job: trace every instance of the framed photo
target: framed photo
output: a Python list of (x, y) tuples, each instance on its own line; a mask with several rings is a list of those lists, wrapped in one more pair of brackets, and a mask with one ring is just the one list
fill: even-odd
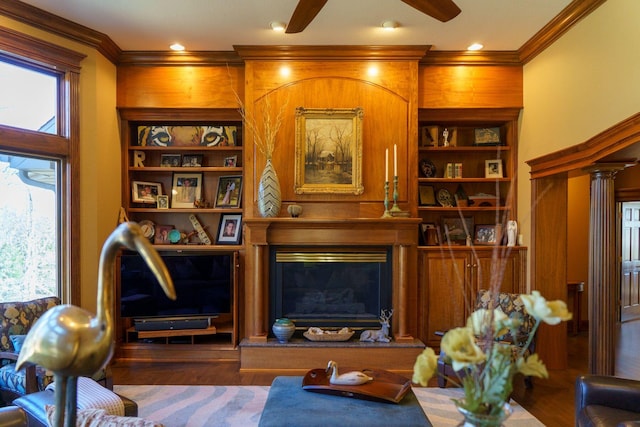
[(485, 178), (502, 178), (503, 176), (502, 159), (496, 159), (494, 160), (485, 160)]
[(188, 155), (186, 154), (182, 156), (182, 167), (201, 167), (203, 162), (203, 155), (199, 154), (190, 154)]
[(217, 244), (231, 244), (235, 245), (240, 244), (242, 225), (242, 216), (239, 214), (222, 214), (217, 235)]
[(218, 187), (215, 200), (215, 207), (227, 207), (236, 208), (240, 207), (242, 192), (242, 176), (221, 176), (218, 183)]
[(159, 146), (164, 147), (177, 146), (182, 147), (187, 146), (191, 147), (196, 146), (210, 147), (219, 146), (237, 146), (241, 145), (241, 136), (238, 132), (237, 126), (229, 126), (222, 124), (211, 123), (206, 125), (196, 126), (150, 125), (141, 125), (137, 127), (137, 141), (131, 145), (144, 146)]
[(158, 182), (134, 181), (132, 183), (132, 201), (136, 203), (144, 203), (155, 204), (157, 201), (157, 197), (162, 194), (162, 184)]
[(223, 166), (226, 167), (236, 167), (237, 165), (237, 155), (235, 155), (233, 156), (225, 157)]
[(422, 206), (436, 206), (435, 191), (433, 186), (429, 185), (419, 185), (419, 204)]
[(179, 154), (161, 154), (161, 161), (160, 166), (163, 167), (179, 167), (181, 164), (181, 157), (183, 157)]
[(438, 144), (438, 140), (439, 130), (438, 126), (424, 126), (420, 128), (421, 132), (420, 141), (422, 147), (437, 146)]
[(500, 127), (493, 127), (491, 128), (476, 128), (474, 131), (474, 145), (501, 145), (500, 132)]
[(481, 245), (495, 245), (499, 244), (502, 240), (502, 227), (499, 225), (488, 225), (476, 225), (474, 235), (474, 244)]
[(168, 209), (169, 207), (169, 199), (168, 195), (158, 195), (157, 200), (157, 208), (160, 209)]
[(294, 190), (296, 194), (350, 194), (359, 195), (364, 192), (362, 177), (362, 126), (363, 108), (343, 109), (310, 109), (299, 107), (296, 109), (295, 124), (296, 128), (295, 143), (295, 157)]
[(169, 232), (174, 229), (174, 225), (156, 225), (155, 229), (154, 244), (170, 244), (169, 237)]
[(467, 235), (471, 238), (471, 236), (474, 231), (474, 221), (473, 217), (466, 217), (462, 218), (458, 216), (453, 217), (444, 217), (441, 219), (442, 225), (441, 229), (442, 233), (443, 243), (460, 244), (466, 244)]
[(201, 199), (203, 177), (203, 173), (174, 173), (173, 176), (171, 206), (173, 208), (193, 208), (195, 201)]

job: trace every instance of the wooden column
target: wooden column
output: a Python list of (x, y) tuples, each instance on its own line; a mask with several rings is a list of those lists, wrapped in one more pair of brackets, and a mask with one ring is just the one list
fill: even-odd
[(616, 223), (615, 210), (614, 180), (616, 172), (625, 166), (604, 164), (595, 166), (591, 171), (590, 222), (589, 275), (588, 279), (589, 293), (589, 370), (590, 374), (609, 375), (615, 375), (615, 361), (616, 311), (618, 303), (616, 273), (616, 240), (615, 229)]

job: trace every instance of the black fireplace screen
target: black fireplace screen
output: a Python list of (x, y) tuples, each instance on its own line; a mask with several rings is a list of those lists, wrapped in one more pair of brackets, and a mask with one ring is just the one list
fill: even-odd
[(298, 329), (306, 329), (311, 326), (329, 328), (351, 327), (356, 329), (363, 328), (379, 328), (378, 318), (382, 309), (390, 309), (392, 305), (391, 252), (388, 248), (375, 249), (369, 248), (355, 248), (347, 250), (343, 248), (315, 248), (311, 251), (292, 250), (277, 248), (271, 252), (270, 309), (270, 319), (272, 323), (276, 318), (287, 317), (295, 323)]

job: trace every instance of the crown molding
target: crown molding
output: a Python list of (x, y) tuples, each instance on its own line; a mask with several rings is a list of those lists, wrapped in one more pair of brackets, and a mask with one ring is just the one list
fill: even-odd
[(430, 45), (357, 45), (283, 45), (279, 46), (257, 45), (234, 45), (234, 49), (243, 60), (259, 60), (287, 59), (298, 60), (364, 60), (368, 59), (379, 60), (421, 60), (430, 49)]
[(527, 63), (551, 45), (578, 22), (607, 1), (605, 0), (574, 0), (553, 19), (524, 44), (518, 51), (519, 59), (523, 65)]
[(603, 4), (607, 0), (575, 0), (520, 48), (516, 51), (492, 51), (484, 52), (448, 51), (432, 51), (430, 45), (418, 46), (262, 46), (258, 45), (234, 46), (234, 51), (191, 52), (184, 54), (167, 51), (122, 51), (107, 35), (91, 29), (17, 0), (1, 0), (0, 5), (0, 14), (24, 23), (95, 48), (99, 52), (116, 65), (182, 65), (241, 64), (243, 59), (294, 59), (299, 60), (332, 59), (337, 60), (360, 59), (418, 59), (422, 65), (522, 65), (530, 61), (557, 40), (575, 24)]
[(94, 48), (108, 59), (108, 60), (117, 65), (118, 58), (122, 51), (109, 37), (99, 32), (43, 10), (17, 0), (2, 0), (0, 3), (0, 14), (16, 20), (23, 23), (89, 46)]

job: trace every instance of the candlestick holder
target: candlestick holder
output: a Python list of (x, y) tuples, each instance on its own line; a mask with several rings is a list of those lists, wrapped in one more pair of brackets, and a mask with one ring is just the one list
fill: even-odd
[(401, 212), (401, 210), (397, 203), (398, 197), (399, 197), (398, 190), (398, 175), (394, 176), (394, 180), (393, 201), (393, 206), (390, 211), (391, 212)]
[(385, 181), (384, 188), (384, 207), (385, 209), (382, 218), (388, 218), (392, 217), (392, 216), (389, 210), (389, 200), (388, 195), (389, 185), (389, 181)]

